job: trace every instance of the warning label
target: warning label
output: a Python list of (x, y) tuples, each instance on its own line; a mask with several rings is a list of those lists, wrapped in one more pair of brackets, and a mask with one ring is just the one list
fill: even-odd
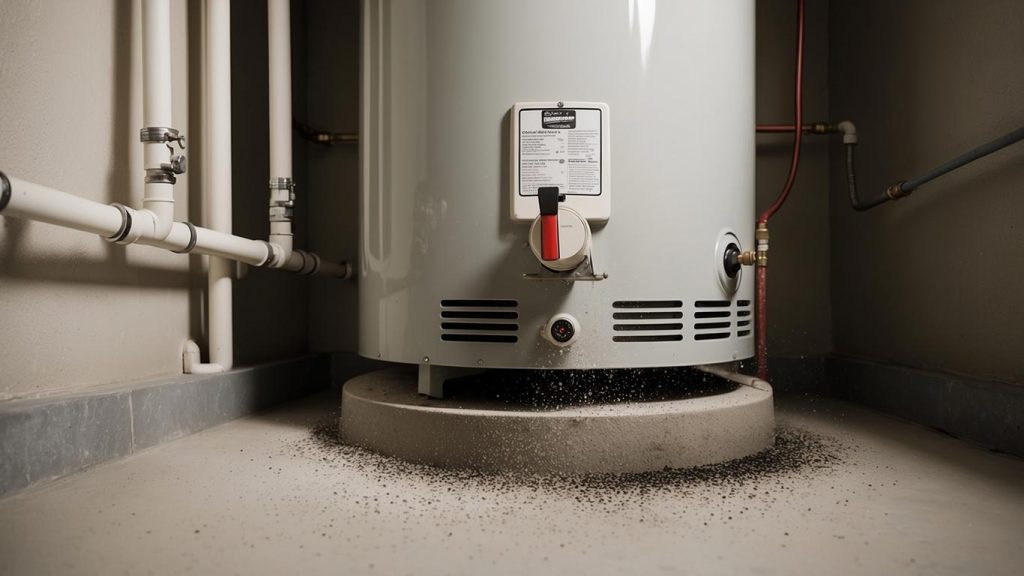
[(540, 187), (557, 186), (561, 194), (597, 196), (601, 194), (602, 154), (601, 109), (524, 109), (519, 111), (519, 194), (523, 196), (536, 196)]

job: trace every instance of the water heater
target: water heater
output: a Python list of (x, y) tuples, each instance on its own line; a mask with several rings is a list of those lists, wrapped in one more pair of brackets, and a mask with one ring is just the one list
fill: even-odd
[(420, 391), (440, 395), (439, 381), (461, 369), (591, 369), (680, 366), (732, 361), (753, 356), (753, 277), (730, 265), (728, 253), (753, 248), (754, 194), (754, 0), (365, 0), (363, 7), (361, 234), (359, 352), (370, 358), (420, 365)]

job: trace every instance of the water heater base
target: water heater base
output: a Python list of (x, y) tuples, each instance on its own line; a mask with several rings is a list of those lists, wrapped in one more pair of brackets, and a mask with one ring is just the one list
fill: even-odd
[(390, 369), (365, 374), (348, 381), (343, 389), (340, 425), (344, 442), (413, 462), (448, 468), (466, 468), (492, 472), (552, 473), (556, 474), (637, 472), (708, 465), (752, 455), (771, 446), (774, 440), (774, 414), (771, 387), (765, 382), (713, 367), (714, 378), (725, 385), (719, 392), (682, 398), (595, 404), (581, 403), (564, 407), (538, 406), (486, 394), (442, 399), (427, 398), (417, 393), (416, 370)]

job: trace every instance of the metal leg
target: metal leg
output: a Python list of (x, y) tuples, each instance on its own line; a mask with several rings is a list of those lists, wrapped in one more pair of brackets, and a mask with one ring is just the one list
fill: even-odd
[(444, 382), (449, 379), (477, 374), (483, 371), (479, 369), (435, 365), (427, 364), (420, 364), (418, 370), (418, 393), (432, 398), (436, 398), (440, 399), (444, 397)]

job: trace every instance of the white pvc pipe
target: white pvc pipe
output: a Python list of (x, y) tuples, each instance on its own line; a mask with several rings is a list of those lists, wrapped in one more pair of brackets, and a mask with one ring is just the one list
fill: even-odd
[[(121, 233), (124, 220), (121, 210), (113, 206), (100, 203), (13, 177), (8, 177), (10, 184), (10, 198), (0, 214), (7, 216), (49, 223), (96, 234), (109, 239)], [(196, 230), (194, 247), (188, 252), (222, 257), (256, 266), (264, 265), (270, 257), (271, 246), (266, 242), (253, 240), (200, 227), (190, 227), (186, 223), (174, 222), (166, 238), (158, 238), (153, 235), (151, 215), (147, 212), (124, 207), (132, 222), (131, 233), (126, 236), (129, 241), (158, 247), (177, 252), (185, 252), (192, 242), (192, 230)]]
[[(254, 240), (180, 222), (174, 222), (166, 238), (156, 238), (152, 233), (152, 216), (148, 211), (103, 204), (0, 173), (10, 184), (6, 204), (0, 205), (0, 215), (42, 222), (96, 234), (108, 239), (124, 235), (123, 243), (140, 243), (180, 253), (202, 254), (240, 262), (255, 266), (268, 266), (273, 257), (280, 261), (273, 267), (304, 274), (311, 274), (342, 278), (351, 278), (352, 270), (348, 264), (325, 261), (315, 254), (299, 250), (292, 251), (287, 258), (282, 260), (280, 247), (264, 241)], [(127, 220), (132, 224), (126, 233), (123, 229)]]
[[(268, 0), (269, 119), (270, 161), (270, 180), (292, 179), (292, 127), (290, 17), (290, 0)], [(290, 201), (291, 190), (270, 189), (271, 211), (269, 240), (283, 248), (284, 260), (289, 259), (293, 246), (292, 223), (283, 217), (283, 209), (274, 207), (275, 203)]]
[(225, 371), (224, 367), (218, 364), (212, 363), (201, 363), (200, 349), (197, 343), (191, 340), (187, 340), (184, 345), (182, 358), (183, 362), (183, 372), (189, 374), (212, 374)]
[(122, 224), (122, 215), (116, 207), (84, 199), (64, 192), (15, 178), (9, 177), (11, 192), (9, 203), (3, 211), (2, 215), (39, 221), (72, 228), (109, 238), (118, 232)]
[[(170, 8), (169, 0), (144, 0), (142, 8), (143, 27), (143, 127), (172, 127), (172, 106)], [(154, 229), (152, 233), (157, 238), (165, 238), (170, 231), (174, 216), (174, 199), (173, 184), (166, 183), (146, 182), (144, 190), (143, 207), (153, 213)], [(171, 153), (164, 143), (150, 143), (144, 145), (144, 165), (147, 170), (157, 169), (170, 161)]]
[(291, 88), (290, 21), (290, 0), (268, 0), (269, 93), (270, 115), (269, 121), (270, 149), (270, 178), (292, 178), (292, 140), (291, 117), (292, 111)]
[[(231, 97), (230, 0), (207, 0), (207, 65), (206, 72), (207, 94), (207, 152), (204, 168), (207, 179), (204, 189), (207, 200), (207, 225), (214, 230), (230, 234), (232, 227)], [(233, 366), (233, 313), (232, 264), (227, 259), (212, 257), (209, 262), (208, 277), (208, 316), (209, 360), (227, 370)]]

